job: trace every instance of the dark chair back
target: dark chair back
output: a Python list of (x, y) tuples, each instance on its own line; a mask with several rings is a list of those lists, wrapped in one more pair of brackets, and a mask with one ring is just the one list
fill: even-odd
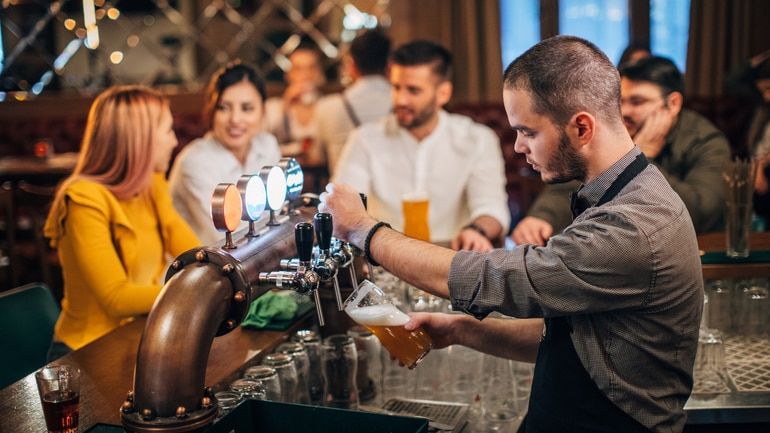
[(31, 283), (12, 290), (0, 293), (0, 389), (20, 379), (46, 364), (46, 356), (52, 340), (55, 324), (60, 312), (59, 307), (47, 286), (41, 283)]

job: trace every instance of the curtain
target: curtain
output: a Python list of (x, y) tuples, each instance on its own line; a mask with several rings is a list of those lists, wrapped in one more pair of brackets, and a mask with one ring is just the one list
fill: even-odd
[(452, 53), (454, 61), (453, 83), (454, 87), (453, 103), (464, 102), (502, 102), (502, 78), (503, 68), (501, 56), (499, 8), (499, 0), (392, 0), (389, 7), (392, 19), (390, 31), (394, 46), (417, 39), (427, 39), (442, 44)]
[(691, 0), (690, 23), (685, 83), (688, 96), (717, 97), (724, 95), (724, 85), (727, 74), (743, 63), (750, 57), (770, 47), (770, 40), (765, 33), (770, 26), (770, 3), (765, 0), (748, 0), (734, 1), (712, 0)]

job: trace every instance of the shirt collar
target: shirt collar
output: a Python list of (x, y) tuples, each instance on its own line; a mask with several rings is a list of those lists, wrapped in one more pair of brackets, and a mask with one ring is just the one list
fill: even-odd
[(581, 186), (577, 192), (578, 198), (584, 200), (588, 207), (592, 207), (596, 205), (615, 180), (636, 158), (642, 151), (635, 145), (630, 151), (623, 156), (611, 166), (597, 177), (588, 183)]

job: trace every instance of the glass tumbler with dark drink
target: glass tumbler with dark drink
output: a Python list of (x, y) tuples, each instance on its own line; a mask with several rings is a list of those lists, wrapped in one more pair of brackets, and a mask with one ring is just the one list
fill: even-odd
[(37, 371), (35, 375), (47, 428), (50, 433), (76, 433), (79, 419), (79, 405), (80, 373), (79, 369), (68, 366), (49, 366)]

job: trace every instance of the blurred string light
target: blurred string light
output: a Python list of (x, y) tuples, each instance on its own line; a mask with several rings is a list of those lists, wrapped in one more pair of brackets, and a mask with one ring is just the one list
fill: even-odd
[(116, 8), (112, 7), (107, 10), (107, 16), (112, 20), (117, 20), (120, 15), (120, 11)]
[(38, 82), (33, 85), (31, 90), (34, 95), (40, 95), (46, 85), (50, 84), (54, 75), (53, 70), (49, 70), (43, 74)]
[(133, 34), (129, 36), (128, 35), (126, 42), (127, 46), (131, 48), (135, 48), (139, 44), (140, 40), (139, 36)]
[[(91, 50), (98, 48), (99, 44), (99, 34), (96, 22), (96, 16), (94, 0), (83, 0), (83, 5), (84, 19), (86, 31), (86, 37), (85, 46)], [(101, 5), (105, 4), (102, 0)]]
[(67, 18), (64, 22), (64, 26), (67, 30), (71, 31), (75, 29), (76, 25), (76, 21), (75, 20), (71, 18)]
[(121, 63), (124, 57), (124, 56), (123, 52), (118, 50), (119, 51), (113, 51), (110, 55), (110, 61), (114, 64), (118, 65), (117, 64)]
[[(4, 52), (4, 45), (2, 35), (3, 35), (2, 26), (0, 25), (0, 72), (1, 74), (4, 69), (4, 63), (5, 59)], [(3, 99), (0, 99), (0, 102), (5, 99), (3, 94)], [(0, 20), (0, 24), (3, 24), (2, 23)]]
[(62, 52), (56, 58), (53, 63), (54, 68), (58, 73), (62, 70), (72, 57), (78, 50), (83, 43), (83, 40), (80, 38), (76, 38), (69, 42)]
[(373, 29), (377, 27), (378, 21), (377, 17), (361, 11), (352, 4), (346, 4), (343, 9), (345, 13), (343, 20), (343, 26), (346, 30)]

